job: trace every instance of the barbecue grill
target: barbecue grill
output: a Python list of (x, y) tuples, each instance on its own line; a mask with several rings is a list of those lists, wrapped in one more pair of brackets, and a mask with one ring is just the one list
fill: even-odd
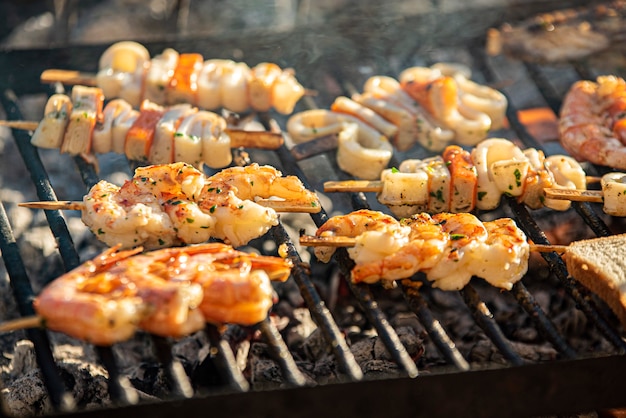
[[(297, 242), (286, 220), (254, 244), (264, 251), (266, 241), (285, 244), (295, 267), (288, 285), (296, 288), (319, 331), (324, 346), (316, 354), (331, 358), (332, 378), (315, 379), (276, 322), (268, 319), (250, 330), (209, 326), (203, 331), (206, 355), (191, 372), (172, 351), (172, 340), (146, 336), (145, 343), (152, 346), (169, 391), (161, 397), (142, 398), (121, 369), (115, 348), (95, 347), (96, 357), (107, 373), (107, 387), (112, 403), (88, 411), (72, 397), (71, 378), (57, 369), (53, 343), (45, 329), (28, 330), (46, 391), (56, 416), (165, 416), (208, 413), (215, 417), (250, 416), (480, 416), (487, 417), (564, 415), (626, 407), (622, 384), (626, 368), (624, 331), (603, 303), (569, 277), (562, 259), (555, 253), (544, 253), (525, 279), (508, 292), (496, 292), (476, 280), (453, 296), (428, 288), (355, 285), (349, 282), (350, 259), (340, 250), (332, 267), (319, 266)], [(475, 80), (499, 87), (509, 98), (508, 127), (491, 135), (517, 139), (524, 146), (544, 149), (546, 154), (563, 153), (556, 141), (547, 141), (522, 117), (528, 109), (547, 108), (557, 115), (563, 95), (573, 81), (605, 73), (619, 74), (619, 68), (602, 68), (600, 61), (552, 65), (529, 64), (503, 56), (492, 57), (484, 54), (484, 36), (489, 27), (555, 7), (550, 1), (527, 5), (467, 7), (464, 11), (438, 2), (428, 3), (425, 12), (406, 16), (388, 15), (373, 7), (377, 13), (361, 17), (338, 15), (330, 24), (301, 26), (285, 32), (264, 32), (244, 37), (201, 36), (144, 42), (152, 56), (168, 46), (182, 52), (200, 52), (206, 57), (236, 58), (254, 64), (265, 60), (296, 68), (299, 81), (317, 94), (303, 99), (295, 111), (316, 107), (328, 108), (335, 96), (355, 93), (367, 77), (376, 74), (396, 75), (405, 67), (444, 61), (460, 62), (471, 66)], [(62, 86), (44, 86), (38, 81), (42, 71), (53, 67), (95, 72), (99, 57), (108, 44), (5, 50), (0, 56), (0, 100), (7, 119), (24, 119), (26, 101), (34, 97), (45, 97)], [(530, 211), (509, 198), (495, 214), (513, 217), (531, 240), (538, 244), (549, 244), (555, 226), (563, 221), (581, 236), (605, 236), (625, 230), (623, 222), (601, 215), (600, 208), (588, 203), (575, 203), (569, 212)], [(248, 150), (251, 160), (275, 165), (286, 174), (297, 175), (309, 188), (321, 191), (323, 181), (348, 178), (337, 168), (332, 151), (322, 151), (309, 144), (291, 147), (289, 139), (277, 152)], [(0, 247), (18, 310), (10, 316), (31, 316), (34, 280), (3, 200), (0, 206)], [(30, 145), (28, 132), (14, 130), (11, 134), (21, 158), (15, 157), (15, 165), (24, 166), (40, 201), (78, 197), (58, 195), (51, 173), (51, 159)], [(68, 217), (57, 211), (45, 211), (46, 220), (58, 246), (63, 271), (71, 269), (84, 260), (69, 227)], [(236, 350), (240, 340), (259, 338), (267, 349), (271, 376), (263, 385), (255, 384), (241, 366)], [(464, 309), (488, 347), (486, 358), (459, 348), (464, 342), (456, 340), (446, 310)], [(360, 314), (359, 327), (374, 336), (391, 368), (379, 374), (354, 349), (360, 339), (350, 333), (353, 318), (342, 314), (346, 310)], [(321, 225), (332, 213), (379, 206), (368, 193), (327, 196), (323, 210), (305, 223), (308, 227)], [(508, 311), (537, 334), (530, 345), (549, 347), (550, 354), (530, 360), (518, 340), (518, 331), (501, 319)], [(423, 348), (410, 345), (399, 322), (388, 319), (398, 310), (405, 311), (422, 331)], [(85, 190), (107, 173), (79, 158), (72, 159)], [(578, 336), (556, 325), (566, 315), (584, 317), (586, 331)], [(534, 291), (544, 286), (564, 304), (563, 312), (552, 312)], [(284, 129), (286, 118), (270, 113), (255, 115), (267, 130)], [(428, 156), (427, 151), (415, 148), (395, 156), (390, 165), (398, 165), (403, 158)], [(601, 174), (605, 168), (587, 166), (588, 174)], [(495, 213), (478, 213), (485, 220)], [(281, 297), (289, 291), (278, 288)]]

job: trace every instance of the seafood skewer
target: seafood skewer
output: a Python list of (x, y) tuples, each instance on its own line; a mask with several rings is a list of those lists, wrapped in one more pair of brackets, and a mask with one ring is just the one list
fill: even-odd
[(98, 345), (110, 345), (128, 339), (139, 329), (161, 336), (178, 338), (202, 329), (206, 322), (218, 324), (229, 323), (252, 325), (264, 320), (273, 304), (273, 291), (270, 280), (284, 281), (289, 278), (291, 261), (277, 257), (264, 256), (238, 251), (225, 244), (210, 243), (201, 245), (165, 249), (143, 253), (141, 248), (123, 251), (114, 247), (58, 278), (44, 288), (33, 302), (37, 316), (4, 325), (3, 330), (46, 325), (48, 329), (62, 332)]
[(81, 210), (83, 221), (98, 239), (110, 246), (121, 245), (122, 249), (142, 246), (148, 250), (183, 244), (205, 243), (209, 238), (217, 238), (235, 247), (247, 244), (251, 240), (261, 236), (278, 223), (277, 210), (287, 209), (313, 213), (322, 210), (316, 194), (306, 189), (296, 176), (283, 176), (275, 167), (254, 165), (225, 169), (209, 177), (185, 162), (136, 168), (133, 179), (128, 180), (120, 187), (103, 180), (93, 186), (81, 202), (68, 204), (69, 208)]
[(315, 236), (300, 236), (300, 243), (305, 246), (312, 246), (317, 257), (323, 262), (329, 262), (337, 247), (347, 247), (348, 254), (355, 264), (351, 272), (351, 279), (355, 282), (373, 283), (379, 281), (408, 279), (418, 272), (423, 272), (432, 285), (443, 290), (458, 290), (464, 287), (473, 276), (482, 278), (494, 286), (510, 290), (515, 282), (521, 279), (527, 269), (530, 252), (556, 252), (564, 257), (569, 274), (607, 303), (626, 327), (626, 296), (624, 266), (626, 254), (626, 234), (616, 235), (572, 242), (568, 245), (539, 245), (526, 243), (526, 238), (511, 219), (504, 218), (482, 223), (472, 215), (443, 213), (431, 216), (423, 213), (398, 221), (387, 215), (375, 211), (361, 210), (352, 213), (331, 218), (317, 230)]
[(385, 76), (372, 76), (365, 84), (363, 93), (355, 94), (350, 98), (341, 96), (336, 99), (329, 110), (317, 109), (297, 113), (291, 116), (287, 123), (287, 130), (294, 143), (300, 143), (332, 134), (338, 134), (337, 161), (341, 169), (359, 178), (370, 179), (377, 178), (388, 162), (394, 149), (405, 151), (418, 143), (430, 151), (440, 151), (452, 142), (467, 145), (474, 145), (485, 138), (489, 131), (501, 128), (504, 124), (507, 101), (503, 94), (492, 88), (470, 81), (470, 69), (460, 65), (439, 63), (431, 67), (412, 67), (403, 71), (398, 80)]
[[(545, 157), (542, 152), (531, 148), (523, 151), (508, 139), (490, 138), (478, 144), (471, 152), (455, 145), (447, 146), (442, 155), (420, 160), (405, 160), (399, 167), (383, 170), (379, 181), (352, 182), (325, 182), (324, 191), (329, 192), (350, 190), (376, 192), (378, 200), (389, 207), (396, 216), (404, 217), (421, 212), (437, 213), (444, 212), (469, 212), (476, 208), (483, 210), (493, 210), (499, 206), (502, 195), (515, 197), (530, 208), (535, 209), (545, 206), (557, 210), (567, 210), (571, 203), (561, 197), (551, 198), (561, 190), (571, 193), (586, 189), (587, 177), (579, 163), (569, 156), (559, 155)], [(603, 183), (612, 184), (622, 180), (605, 178)], [(545, 189), (552, 190), (554, 194), (546, 195)]]
[[(432, 215), (421, 213), (399, 221), (391, 216), (373, 210), (359, 210), (346, 215), (333, 216), (317, 230), (315, 236), (321, 241), (314, 248), (315, 255), (321, 262), (329, 262), (337, 246), (349, 247), (348, 254), (355, 264), (351, 272), (351, 280), (356, 283), (374, 283), (379, 281), (407, 279), (420, 271), (425, 273), (434, 286), (446, 290), (458, 290), (465, 286), (473, 276), (481, 277), (496, 287), (508, 289), (526, 273), (530, 248), (525, 236), (512, 219), (506, 218), (485, 222), (468, 213), (457, 214), (443, 213)], [(301, 239), (302, 244), (307, 245), (309, 241)]]
[(137, 108), (145, 99), (160, 105), (172, 105), (180, 103), (186, 103), (208, 110), (215, 110), (222, 107), (237, 113), (243, 112), (251, 108), (256, 111), (268, 111), (273, 108), (280, 113), (287, 114), (292, 113), (295, 105), (306, 92), (305, 88), (296, 80), (293, 69), (284, 70), (274, 63), (262, 62), (251, 68), (246, 63), (223, 59), (210, 59), (205, 61), (201, 55), (196, 53), (180, 53), (168, 47), (160, 54), (152, 58), (144, 46), (135, 42), (125, 41), (113, 44), (100, 56), (98, 74), (91, 74), (53, 69), (45, 71), (41, 76), (41, 81), (45, 83), (62, 82), (66, 84), (81, 84), (103, 88), (106, 99), (121, 98)]
[(56, 94), (50, 97), (45, 107), (45, 115), (41, 122), (14, 121), (0, 122), (1, 125), (22, 129), (35, 130), (30, 143), (41, 148), (56, 148), (71, 155), (114, 152), (124, 154), (130, 159), (159, 164), (178, 162), (185, 162), (198, 166), (205, 164), (212, 168), (223, 168), (232, 162), (231, 148), (248, 147), (275, 149), (282, 145), (283, 141), (281, 134), (261, 131), (245, 131), (228, 128), (225, 119), (215, 113), (200, 110), (185, 104), (165, 108), (145, 100), (139, 111), (135, 110), (126, 102), (120, 99), (111, 101), (103, 108), (103, 95), (101, 89), (74, 85), (71, 96)]

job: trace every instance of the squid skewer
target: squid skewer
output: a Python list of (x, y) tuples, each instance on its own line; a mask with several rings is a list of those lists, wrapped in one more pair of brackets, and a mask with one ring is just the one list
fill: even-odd
[(80, 84), (102, 88), (107, 99), (122, 98), (136, 108), (146, 99), (161, 105), (171, 105), (181, 103), (186, 103), (208, 110), (214, 110), (222, 107), (239, 114), (251, 108), (257, 111), (268, 111), (273, 108), (280, 113), (290, 114), (298, 101), (308, 92), (296, 79), (293, 70), (280, 68), (276, 63), (262, 62), (251, 68), (245, 63), (224, 59), (211, 59), (204, 61), (202, 55), (195, 53), (180, 53), (170, 48), (165, 49), (162, 53), (152, 58), (144, 46), (135, 42), (124, 41), (113, 44), (100, 56), (98, 74), (52, 69), (44, 71), (41, 76), (41, 82), (48, 83)]
[[(274, 150), (280, 147), (283, 142), (282, 135), (278, 133), (263, 131), (249, 131), (232, 128), (225, 128), (224, 132), (230, 137), (231, 141), (230, 148), (250, 148)], [(40, 122), (34, 121), (6, 120), (0, 120), (0, 126), (21, 130), (34, 131), (36, 130)]]
[(14, 128), (34, 130), (30, 143), (41, 148), (57, 148), (64, 153), (89, 156), (93, 153), (102, 154), (112, 152), (124, 154), (131, 160), (148, 161), (155, 164), (179, 161), (199, 166), (205, 164), (212, 168), (222, 168), (233, 162), (231, 149), (243, 146), (265, 149), (276, 149), (283, 144), (282, 134), (262, 131), (248, 131), (229, 129), (226, 120), (215, 113), (199, 110), (189, 105), (177, 105), (166, 108), (146, 100), (139, 111), (132, 109), (131, 105), (120, 99), (113, 100), (104, 107), (102, 89), (75, 85), (70, 96), (60, 94), (51, 95), (46, 104), (44, 118), (37, 124), (26, 121), (5, 121), (0, 124)]
[(92, 187), (82, 202), (39, 202), (23, 204), (24, 206), (48, 209), (69, 209), (81, 211), (83, 221), (99, 240), (110, 246), (121, 244), (123, 249), (141, 246), (148, 249), (162, 248), (175, 245), (200, 243), (212, 238), (220, 239), (236, 247), (247, 244), (251, 240), (261, 236), (278, 223), (278, 211), (320, 212), (321, 206), (315, 193), (306, 189), (296, 176), (284, 176), (273, 167), (254, 164), (244, 167), (232, 167), (221, 171), (210, 177), (187, 164), (176, 163), (136, 168), (134, 177), (120, 187), (102, 180)]
[(178, 338), (200, 330), (207, 322), (216, 324), (233, 323), (241, 325), (253, 325), (265, 319), (273, 303), (273, 291), (270, 281), (284, 281), (288, 279), (292, 265), (290, 260), (238, 251), (227, 245), (218, 242), (184, 247), (164, 249), (141, 254), (142, 248), (124, 251), (115, 246), (60, 277), (44, 288), (33, 302), (37, 315), (0, 324), (0, 331), (43, 326), (98, 345), (109, 345), (128, 339), (139, 329), (161, 336)]
[[(406, 160), (400, 164), (399, 169), (393, 168), (384, 170), (379, 181), (352, 180), (335, 182), (331, 181), (324, 183), (324, 192), (375, 192), (379, 201), (388, 207), (397, 217), (405, 217), (418, 212), (438, 213), (443, 212), (470, 212), (476, 208), (482, 210), (492, 210), (498, 207), (502, 195), (510, 196), (534, 210), (545, 206), (555, 210), (568, 210), (571, 201), (603, 202), (605, 213), (616, 216), (626, 216), (626, 204), (621, 197), (626, 193), (626, 173), (610, 173), (600, 177), (586, 176), (581, 166), (573, 158), (563, 155), (544, 156), (542, 152), (531, 148), (523, 151), (510, 141), (499, 138), (490, 138), (480, 143), (471, 152), (456, 146), (447, 146), (442, 155), (420, 160)], [(587, 182), (601, 182), (602, 191), (586, 190)]]

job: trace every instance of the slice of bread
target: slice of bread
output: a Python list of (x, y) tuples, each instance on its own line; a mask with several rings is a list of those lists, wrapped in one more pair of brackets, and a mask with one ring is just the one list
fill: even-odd
[(615, 313), (621, 322), (623, 327), (626, 328), (626, 234), (621, 234), (608, 237), (577, 241), (569, 246), (565, 256), (567, 268), (570, 275), (604, 300)]

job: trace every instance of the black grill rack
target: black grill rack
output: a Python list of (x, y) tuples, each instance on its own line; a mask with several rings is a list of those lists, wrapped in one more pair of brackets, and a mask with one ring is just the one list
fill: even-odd
[[(136, 403), (136, 394), (127, 377), (120, 374), (111, 348), (97, 347), (97, 354), (109, 374), (109, 390), (114, 407), (86, 412), (76, 407), (55, 366), (49, 341), (45, 330), (32, 329), (27, 334), (34, 344), (38, 362), (52, 403), (59, 416), (132, 416), (139, 413), (155, 416), (209, 413), (213, 416), (356, 416), (503, 416), (529, 416), (570, 413), (626, 406), (621, 385), (626, 368), (626, 346), (622, 330), (614, 326), (587, 291), (569, 277), (562, 259), (555, 253), (542, 254), (563, 289), (612, 346), (612, 351), (592, 356), (576, 352), (556, 329), (551, 318), (540, 307), (529, 290), (520, 282), (509, 292), (533, 321), (536, 328), (559, 354), (559, 360), (528, 365), (509, 341), (475, 288), (470, 284), (460, 292), (475, 321), (508, 362), (508, 366), (489, 370), (476, 369), (459, 351), (430, 308), (428, 299), (413, 288), (402, 289), (405, 300), (451, 368), (450, 372), (437, 374), (421, 373), (386, 317), (370, 287), (346, 283), (404, 377), (381, 380), (366, 380), (332, 314), (313, 283), (310, 271), (281, 223), (269, 233), (277, 244), (286, 244), (289, 257), (295, 264), (292, 276), (336, 360), (343, 382), (335, 384), (314, 385), (301, 372), (281, 335), (271, 321), (265, 320), (256, 327), (271, 348), (286, 384), (278, 390), (252, 390), (236, 364), (227, 334), (210, 325), (205, 330), (213, 349), (200, 369), (220, 382), (220, 391), (208, 394), (193, 394), (192, 383), (180, 365), (172, 356), (169, 343), (160, 337), (152, 340), (171, 386), (171, 397), (163, 401)], [(334, 97), (317, 76), (323, 71), (330, 73), (343, 94), (349, 94), (368, 74), (395, 74), (406, 66), (430, 63), (450, 57), (461, 58), (475, 70), (474, 77), (496, 85), (510, 66), (523, 66), (524, 73), (554, 111), (558, 112), (563, 94), (550, 78), (551, 67), (514, 63), (503, 57), (488, 57), (483, 54), (480, 41), (472, 41), (460, 53), (449, 45), (436, 49), (417, 46), (406, 50), (406, 55), (385, 60), (358, 51), (368, 71), (360, 73), (337, 59), (339, 52), (313, 68), (298, 72), (304, 84), (318, 90), (318, 96), (304, 101), (299, 107), (327, 107)], [(0, 57), (0, 68), (8, 69), (2, 88), (1, 103), (9, 119), (22, 119), (17, 103), (20, 95), (48, 92), (38, 81), (39, 74), (46, 68), (68, 68), (93, 71), (95, 63), (106, 45), (37, 50), (8, 51)], [(1, 251), (22, 316), (31, 316), (34, 293), (3, 205), (0, 205)], [(29, 144), (29, 133), (14, 130), (13, 136), (41, 200), (56, 200), (56, 195), (37, 150)], [(66, 270), (79, 265), (78, 254), (64, 219), (58, 210), (45, 212)], [(317, 186), (309, 180), (316, 173), (304, 172), (300, 163), (312, 156), (305, 150), (283, 146), (274, 153), (283, 173), (296, 175), (310, 188)], [(533, 214), (513, 200), (503, 199), (503, 207), (537, 245), (549, 243)], [(297, 36), (287, 39), (277, 35), (249, 41), (250, 60), (270, 60), (282, 47), (302, 40)], [(182, 51), (202, 52), (206, 56), (215, 56), (216, 44), (206, 40), (147, 44), (152, 54), (169, 46)], [(609, 228), (589, 203), (574, 203), (575, 210), (597, 236), (610, 235)], [(542, 148), (518, 119), (515, 101), (511, 99), (507, 114), (512, 133), (526, 146)], [(94, 168), (77, 157), (75, 161), (87, 188), (99, 180)], [(370, 207), (372, 203), (362, 192), (347, 197), (353, 209)], [(266, 128), (275, 130), (284, 124), (284, 119), (263, 113), (259, 118)], [(345, 251), (339, 251), (335, 258), (340, 271), (347, 277), (352, 264)], [(567, 68), (576, 77), (590, 78), (595, 70), (580, 65)], [(324, 211), (311, 217), (318, 227), (329, 217)], [(230, 51), (234, 42), (222, 41), (217, 51)], [(336, 178), (346, 178), (335, 165)]]

